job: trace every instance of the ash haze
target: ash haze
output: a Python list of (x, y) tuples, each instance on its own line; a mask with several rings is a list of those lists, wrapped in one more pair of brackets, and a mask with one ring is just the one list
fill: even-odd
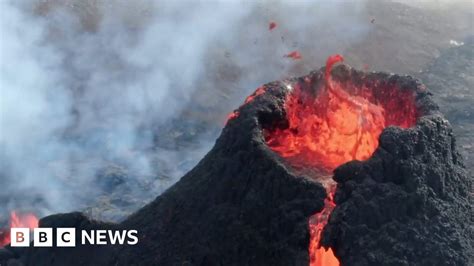
[[(85, 210), (97, 218), (119, 220), (161, 193), (195, 165), (212, 146), (224, 123), (226, 115), (239, 105), (245, 97), (260, 85), (270, 81), (303, 74), (320, 67), (329, 54), (347, 52), (348, 61), (359, 67), (374, 56), (359, 46), (375, 31), (370, 10), (378, 2), (370, 1), (347, 2), (325, 1), (109, 1), (42, 1), (38, 0), (24, 1), (2, 0), (0, 4), (0, 189), (0, 220), (5, 222), (10, 210), (32, 211), (41, 216), (57, 212)], [(385, 60), (373, 63), (382, 70), (398, 70), (398, 57), (389, 57)], [(282, 56), (294, 50), (301, 51), (303, 59), (295, 61)], [(429, 60), (423, 57), (414, 63), (406, 64), (415, 69)], [(446, 48), (450, 39), (456, 39), (463, 34), (449, 29), (453, 36), (447, 36)], [(267, 24), (275, 20), (278, 26), (270, 32)]]

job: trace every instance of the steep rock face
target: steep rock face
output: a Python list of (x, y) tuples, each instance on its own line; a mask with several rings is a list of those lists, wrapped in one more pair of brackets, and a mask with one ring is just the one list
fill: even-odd
[(472, 181), (462, 164), (462, 160), (456, 149), (455, 140), (449, 123), (439, 114), (421, 117), (416, 127), (406, 130), (395, 128), (387, 128), (381, 136), (379, 147), (371, 158), (364, 162), (353, 161), (336, 169), (334, 178), (338, 183), (335, 200), (337, 204), (325, 229), (323, 240), (325, 245), (332, 246), (343, 265), (472, 265), (474, 256), (473, 204), (472, 197)]
[(40, 221), (40, 225), (73, 226), (79, 230), (103, 228), (122, 229), (138, 229), (140, 242), (134, 246), (79, 246), (73, 249), (56, 248), (50, 249), (29, 248), (25, 250), (9, 248), (15, 255), (10, 255), (14, 261), (29, 265), (295, 265), (307, 265), (309, 260), (307, 249), (309, 240), (307, 217), (323, 208), (326, 193), (322, 185), (308, 178), (296, 175), (266, 146), (261, 129), (267, 124), (284, 119), (283, 102), (287, 91), (282, 82), (267, 83), (267, 92), (251, 102), (240, 107), (236, 118), (229, 120), (213, 148), (194, 169), (168, 190), (120, 224), (102, 224), (75, 213), (46, 217)]
[(273, 152), (266, 146), (262, 136), (261, 126), (283, 116), (282, 101), (286, 92), (279, 83), (269, 84), (266, 93), (240, 108), (238, 117), (230, 120), (213, 148), (198, 165), (171, 188), (153, 202), (133, 215), (123, 223), (127, 228), (141, 228), (141, 236), (140, 244), (117, 254), (121, 265), (180, 265), (184, 264), (197, 265), (304, 265), (308, 263), (307, 245), (308, 241), (307, 217), (322, 209), (325, 192), (321, 185), (309, 179), (292, 175)]

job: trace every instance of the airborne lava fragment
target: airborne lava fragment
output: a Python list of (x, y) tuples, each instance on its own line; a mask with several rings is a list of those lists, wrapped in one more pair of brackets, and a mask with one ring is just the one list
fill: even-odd
[(294, 60), (298, 60), (302, 59), (301, 53), (298, 51), (293, 51), (289, 53), (284, 56), (285, 57), (290, 58)]

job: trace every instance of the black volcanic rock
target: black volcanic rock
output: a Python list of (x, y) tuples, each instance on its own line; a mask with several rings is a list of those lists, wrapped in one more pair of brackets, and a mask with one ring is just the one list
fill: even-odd
[(309, 235), (307, 225), (307, 217), (322, 209), (326, 193), (320, 184), (306, 178), (293, 176), (266, 145), (261, 130), (267, 123), (283, 118), (282, 100), (287, 91), (277, 83), (268, 85), (268, 93), (258, 97), (255, 101), (240, 108), (238, 118), (229, 121), (213, 148), (197, 166), (186, 175), (175, 185), (151, 203), (126, 220), (123, 224), (129, 228), (140, 228), (141, 236), (140, 245), (120, 251), (117, 259), (121, 265), (276, 265), (308, 264), (307, 246)]
[[(90, 246), (79, 246), (73, 249), (58, 248), (50, 249), (31, 248), (27, 251), (17, 255), (18, 259), (27, 265), (295, 265), (307, 265), (309, 256), (307, 251), (309, 238), (307, 218), (323, 208), (326, 193), (322, 185), (306, 177), (294, 176), (277, 155), (266, 146), (261, 129), (274, 121), (284, 120), (283, 100), (287, 91), (281, 82), (267, 84), (268, 92), (240, 108), (238, 118), (229, 121), (212, 150), (202, 159), (200, 163), (173, 186), (149, 204), (113, 228), (138, 229), (140, 242), (135, 246), (112, 246), (100, 247), (99, 251)], [(48, 217), (41, 220), (41, 225), (52, 223), (73, 226), (80, 229), (101, 228), (105, 226), (74, 213)]]
[[(41, 225), (76, 226), (78, 230), (86, 228), (137, 229), (139, 233), (139, 244), (132, 246), (79, 246), (73, 249), (42, 249), (30, 248), (21, 252), (11, 248), (16, 262), (30, 265), (309, 265), (308, 249), (309, 239), (308, 218), (323, 208), (326, 192), (322, 185), (311, 178), (299, 175), (265, 144), (262, 129), (287, 126), (284, 104), (288, 83), (304, 82), (305, 76), (285, 81), (265, 84), (266, 91), (238, 109), (238, 116), (229, 121), (212, 149), (199, 164), (168, 190), (120, 224), (104, 224), (90, 220), (77, 213), (51, 216), (41, 220)], [(416, 80), (410, 77), (377, 73), (363, 73), (341, 65), (333, 70), (333, 77), (340, 81), (371, 86), (389, 102), (391, 95), (384, 87), (413, 91), (417, 95), (416, 104), (420, 114), (417, 125), (408, 130), (392, 127), (385, 129), (380, 138), (380, 146), (370, 159), (364, 162), (352, 161), (335, 169), (335, 179), (338, 183), (336, 198), (337, 205), (324, 232), (323, 244), (334, 248), (343, 265), (468, 265), (472, 252), (472, 204), (470, 192), (472, 181), (465, 172), (449, 124), (438, 111), (426, 89)], [(323, 69), (307, 76), (317, 88), (323, 84)]]
[(323, 244), (332, 247), (343, 265), (474, 265), (474, 215), (472, 191), (473, 180), (464, 167), (461, 156), (456, 149), (456, 141), (449, 123), (438, 111), (423, 114), (415, 127), (405, 130), (394, 127), (386, 128), (380, 137), (379, 147), (370, 159), (363, 162), (353, 161), (336, 168), (334, 178), (338, 183), (335, 198), (336, 206), (324, 231)]
[(379, 147), (373, 156), (365, 162), (350, 162), (336, 169), (334, 177), (338, 184), (335, 200), (337, 204), (325, 229), (323, 240), (325, 245), (333, 247), (336, 254), (344, 265), (473, 265), (474, 252), (473, 248), (474, 230), (472, 191), (472, 177), (469, 177), (455, 148), (455, 141), (449, 123), (440, 116), (422, 117), (415, 128), (404, 130), (393, 128), (386, 129), (381, 136)]

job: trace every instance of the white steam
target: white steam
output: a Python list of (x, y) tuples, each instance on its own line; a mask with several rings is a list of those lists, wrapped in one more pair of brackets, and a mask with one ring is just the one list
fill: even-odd
[[(322, 65), (326, 56), (364, 37), (368, 27), (362, 3), (347, 8), (347, 3), (308, 2), (288, 3), (269, 1), (256, 2), (216, 1), (4, 1), (0, 2), (1, 19), (0, 66), (0, 212), (2, 217), (11, 209), (32, 210), (42, 215), (54, 212), (82, 209), (94, 202), (95, 198), (105, 193), (99, 175), (112, 169), (126, 182), (136, 184), (130, 186), (130, 196), (146, 200), (159, 194), (193, 166), (211, 147), (227, 112), (238, 106), (244, 97), (260, 84), (294, 74), (302, 74)], [(193, 131), (203, 123), (191, 115), (187, 122), (182, 121), (190, 113), (211, 117), (204, 129), (190, 137), (190, 145), (183, 148), (178, 140), (160, 135), (164, 132), (175, 132), (180, 123), (185, 123), (183, 131)], [(314, 51), (303, 53), (304, 61), (296, 62), (282, 56), (293, 50)], [(269, 20), (279, 24), (272, 32), (268, 30)], [(189, 125), (188, 121), (195, 121), (196, 125)]]

